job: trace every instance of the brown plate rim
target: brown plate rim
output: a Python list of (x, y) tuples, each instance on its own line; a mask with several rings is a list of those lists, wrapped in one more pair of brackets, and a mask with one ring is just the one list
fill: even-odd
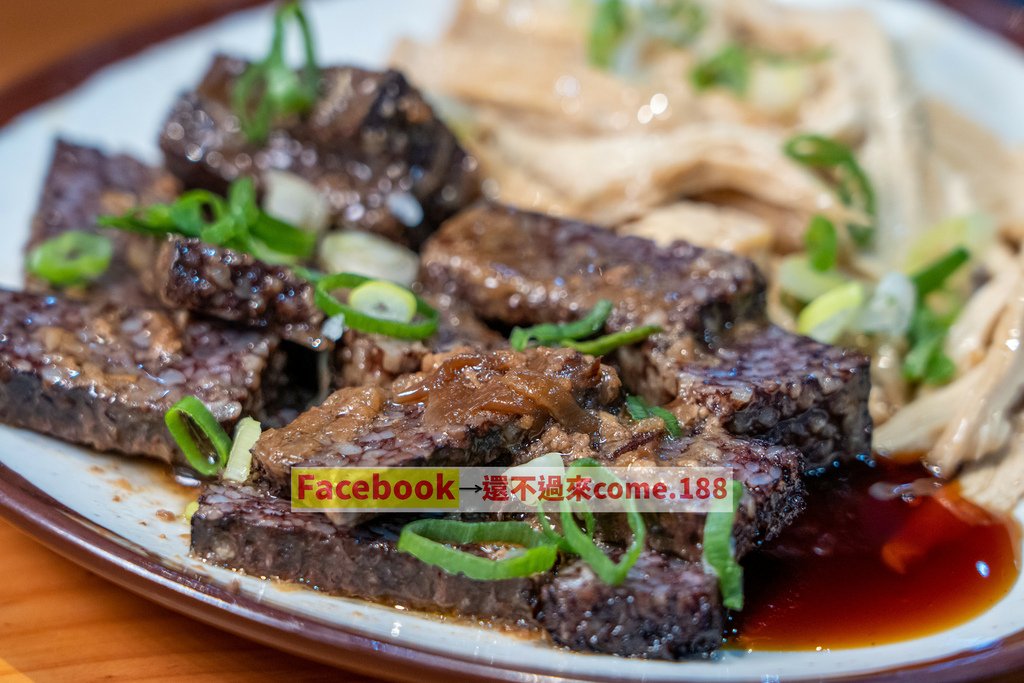
[[(506, 681), (572, 681), (577, 679), (551, 676), (527, 666), (516, 670), (489, 665), (453, 654), (439, 654), (407, 645), (398, 645), (265, 605), (204, 580), (201, 576), (175, 570), (111, 537), (0, 462), (0, 516), (62, 556), (132, 592), (182, 614), (265, 645), (320, 662), (371, 676), (410, 681), (449, 681), (453, 675), (463, 679)], [(269, 0), (225, 0), (155, 24), (149, 24), (72, 54), (0, 90), (0, 127), (34, 107), (67, 92), (105, 66), (124, 59), (152, 45), (243, 9), (263, 4)], [(827, 679), (836, 683), (929, 681), (939, 683), (1008, 674), (1024, 669), (1024, 630), (983, 648), (898, 668)], [(954, 9), (1024, 48), (1024, 9), (1011, 7), (997, 0), (937, 0)], [(788, 680), (817, 680), (814, 676)], [(599, 680), (618, 680), (610, 676)]]

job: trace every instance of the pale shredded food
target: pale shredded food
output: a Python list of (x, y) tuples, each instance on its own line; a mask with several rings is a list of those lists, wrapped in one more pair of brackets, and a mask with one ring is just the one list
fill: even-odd
[[(803, 234), (815, 213), (839, 222), (852, 216), (819, 177), (782, 153), (793, 134), (811, 132), (831, 137), (852, 148), (878, 194), (875, 249), (853, 256), (849, 268), (870, 277), (911, 269), (916, 244), (941, 222), (961, 217), (992, 226), (989, 235), (968, 246), (972, 255), (962, 308), (945, 341), (945, 352), (957, 367), (952, 381), (942, 386), (913, 386), (904, 379), (897, 362), (906, 349), (896, 340), (872, 342), (874, 388), (870, 400), (877, 449), (884, 455), (920, 455), (941, 477), (959, 476), (965, 495), (989, 507), (1006, 511), (1024, 497), (1024, 421), (1020, 413), (1024, 382), (1024, 155), (941, 102), (928, 101), (914, 90), (901, 65), (898, 50), (868, 13), (857, 10), (811, 10), (776, 6), (764, 0), (717, 0), (703, 4), (707, 21), (691, 45), (625, 45), (610, 70), (591, 67), (587, 57), (587, 27), (594, 4), (578, 0), (464, 0), (448, 33), (436, 42), (403, 41), (391, 61), (424, 89), (484, 169), (486, 195), (509, 204), (585, 220), (664, 243), (680, 239), (741, 254), (758, 262), (769, 276), (769, 313), (777, 324), (793, 329), (795, 316), (782, 303), (773, 275), (781, 258), (803, 248)], [(784, 55), (825, 51), (823, 59), (754, 65), (744, 98), (722, 89), (698, 91), (687, 76), (696, 64), (730, 42)]]

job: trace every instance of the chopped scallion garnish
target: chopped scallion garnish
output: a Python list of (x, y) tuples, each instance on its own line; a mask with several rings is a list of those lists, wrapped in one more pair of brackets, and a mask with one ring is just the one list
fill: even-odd
[[(437, 329), (439, 322), (439, 313), (423, 300), (397, 285), (350, 273), (339, 273), (318, 278), (315, 284), (315, 301), (318, 307), (329, 316), (344, 315), (344, 327), (370, 333), (375, 333), (406, 340), (421, 340), (430, 337)], [(372, 310), (363, 310), (354, 306), (350, 296), (348, 303), (342, 303), (333, 294), (334, 290), (345, 289), (355, 290), (368, 283), (377, 283), (372, 291), (364, 290), (363, 304), (372, 305)], [(420, 319), (417, 323), (413, 317), (403, 322), (381, 314), (396, 315), (399, 310), (407, 307), (408, 301), (404, 293), (401, 297), (389, 298), (389, 292), (393, 295), (397, 289), (414, 297), (416, 314)]]
[(546, 323), (527, 328), (515, 327), (510, 336), (510, 345), (514, 350), (523, 351), (532, 341), (542, 346), (551, 345), (556, 345), (566, 340), (583, 340), (600, 332), (613, 308), (612, 301), (601, 299), (594, 306), (585, 316), (574, 322), (561, 324)]
[[(558, 548), (541, 532), (524, 522), (469, 522), (441, 519), (422, 519), (411, 522), (403, 527), (397, 546), (398, 550), (413, 555), (423, 562), (438, 567), (451, 574), (462, 574), (472, 579), (486, 581), (524, 577), (551, 570), (557, 558)], [(486, 558), (451, 546), (501, 544), (522, 547), (522, 551), (501, 559)]]
[(53, 286), (61, 287), (82, 284), (97, 279), (105, 273), (113, 256), (113, 245), (108, 237), (81, 231), (67, 231), (38, 245), (30, 251), (27, 258), (26, 267), (31, 274), (45, 280)]
[[(260, 143), (266, 139), (274, 122), (283, 116), (306, 113), (312, 108), (317, 98), (320, 76), (316, 61), (315, 47), (310, 26), (299, 2), (289, 2), (280, 6), (275, 14), (272, 41), (267, 57), (260, 62), (251, 64), (236, 82), (232, 91), (232, 106), (238, 118), (242, 131), (251, 142)], [(300, 30), (305, 54), (305, 65), (299, 74), (286, 64), (284, 45), (288, 21), (294, 21)]]
[(600, 332), (614, 307), (610, 301), (602, 299), (582, 318), (574, 322), (561, 324), (545, 323), (526, 328), (517, 327), (513, 329), (509, 339), (511, 348), (518, 351), (524, 350), (532, 343), (542, 346), (561, 346), (574, 349), (589, 355), (600, 356), (605, 355), (620, 347), (636, 343), (660, 331), (660, 327), (651, 325), (620, 331), (592, 339), (587, 339)]
[(804, 238), (805, 245), (809, 261), (813, 268), (819, 272), (826, 272), (835, 267), (838, 256), (838, 236), (832, 222), (823, 216), (817, 215), (812, 218)]
[(643, 31), (654, 38), (662, 40), (676, 47), (683, 47), (692, 43), (699, 35), (707, 24), (707, 14), (702, 6), (692, 0), (656, 0), (642, 3), (639, 8), (639, 17)]
[(348, 304), (356, 310), (379, 319), (407, 323), (411, 322), (416, 315), (417, 303), (415, 295), (410, 291), (392, 282), (380, 280), (372, 280), (353, 288), (349, 296)]
[(611, 66), (615, 53), (628, 30), (627, 6), (624, 0), (598, 0), (591, 23), (588, 41), (588, 57), (591, 64), (599, 68), (607, 69)]
[(251, 417), (243, 417), (238, 423), (236, 427), (233, 440), (226, 465), (222, 474), (222, 479), (242, 483), (246, 482), (250, 476), (252, 460), (252, 449), (262, 434), (260, 423)]
[[(231, 447), (231, 439), (211, 412), (199, 399), (193, 396), (185, 396), (171, 407), (165, 415), (165, 424), (177, 444), (194, 470), (204, 476), (213, 476), (223, 469), (227, 461)], [(205, 449), (200, 441), (205, 441), (213, 450)]]
[(732, 510), (727, 512), (710, 512), (706, 514), (703, 537), (703, 555), (705, 563), (714, 571), (718, 579), (724, 605), (729, 609), (737, 611), (742, 610), (744, 604), (743, 581), (743, 569), (736, 559), (733, 532), (737, 510), (744, 490), (743, 484), (737, 480), (732, 480)]
[(671, 438), (679, 438), (682, 434), (682, 428), (676, 415), (665, 408), (658, 406), (652, 406), (641, 397), (629, 394), (626, 398), (626, 406), (630, 415), (634, 420), (639, 421), (653, 416), (661, 419), (664, 423), (666, 431)]
[[(627, 521), (633, 535), (633, 539), (626, 551), (616, 563), (593, 541), (593, 521), (589, 522), (587, 533), (580, 529), (575, 520), (571, 503), (563, 499), (561, 506), (561, 523), (563, 536), (568, 547), (589, 565), (602, 581), (613, 586), (620, 585), (626, 578), (629, 571), (636, 562), (645, 545), (646, 533), (646, 526), (632, 499), (625, 500)], [(610, 482), (619, 480), (597, 461), (591, 458), (583, 458), (573, 462), (567, 469), (567, 478), (582, 472), (588, 472), (593, 479)]]
[(970, 260), (970, 252), (962, 247), (956, 247), (944, 256), (912, 275), (911, 279), (915, 286), (919, 297), (923, 297), (941, 288), (954, 273)]
[(595, 356), (603, 356), (623, 346), (627, 346), (640, 342), (661, 331), (660, 327), (656, 325), (646, 325), (605, 335), (592, 340), (584, 341), (563, 340), (561, 345), (578, 351), (585, 354)]
[(853, 221), (847, 225), (847, 229), (854, 242), (861, 247), (869, 246), (873, 240), (875, 229), (874, 223), (877, 214), (875, 193), (872, 185), (850, 148), (835, 140), (824, 136), (808, 134), (792, 137), (784, 146), (785, 153), (791, 158), (809, 168), (833, 173), (836, 184), (836, 192), (843, 204), (863, 213), (871, 222), (867, 226)]
[(864, 285), (859, 282), (853, 281), (835, 288), (817, 298), (807, 305), (800, 313), (797, 320), (797, 331), (820, 342), (830, 344), (835, 343), (857, 318), (866, 298)]
[(226, 199), (208, 191), (194, 190), (184, 193), (174, 203), (154, 205), (133, 210), (119, 216), (100, 216), (98, 223), (108, 227), (154, 235), (177, 234), (200, 239), (205, 242), (249, 253), (262, 260), (274, 263), (285, 263), (311, 257), (316, 247), (317, 235), (271, 217), (259, 208), (252, 178), (240, 178), (230, 185)]
[(714, 87), (719, 87), (727, 89), (740, 96), (746, 93), (749, 84), (751, 67), (751, 53), (738, 44), (729, 44), (707, 59), (696, 65), (691, 73), (691, 80), (695, 88), (699, 91), (707, 90)]

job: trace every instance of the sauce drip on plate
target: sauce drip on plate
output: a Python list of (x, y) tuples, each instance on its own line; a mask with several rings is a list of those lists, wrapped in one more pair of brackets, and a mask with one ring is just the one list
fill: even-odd
[(954, 627), (987, 610), (1007, 594), (1019, 574), (1019, 533), (1015, 522), (992, 515), (959, 499), (956, 486), (943, 489), (940, 495), (882, 500), (870, 493), (873, 484), (876, 493), (930, 476), (920, 465), (897, 465), (881, 461), (874, 465), (859, 463), (809, 482), (808, 508), (792, 528), (744, 562), (746, 573), (746, 609), (732, 618), (732, 648), (759, 650), (805, 650), (861, 647), (907, 640)]

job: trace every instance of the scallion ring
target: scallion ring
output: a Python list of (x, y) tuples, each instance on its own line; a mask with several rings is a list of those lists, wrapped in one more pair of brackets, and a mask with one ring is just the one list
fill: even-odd
[[(367, 277), (349, 273), (339, 273), (320, 278), (315, 284), (315, 303), (329, 316), (344, 315), (345, 327), (369, 333), (381, 334), (395, 338), (409, 340), (420, 340), (428, 338), (436, 332), (440, 317), (436, 310), (419, 297), (413, 295), (416, 304), (415, 311), (420, 320), (404, 322), (379, 317), (358, 309), (351, 305), (340, 302), (331, 292), (342, 288), (352, 290), (370, 282), (380, 282)], [(378, 294), (383, 290), (377, 289)]]
[(710, 512), (706, 514), (703, 537), (703, 559), (717, 575), (724, 605), (728, 608), (737, 611), (742, 610), (744, 602), (743, 585), (743, 568), (736, 560), (733, 538), (733, 531), (737, 509), (744, 489), (743, 484), (737, 480), (732, 480), (732, 509), (727, 512)]
[[(542, 533), (525, 522), (483, 522), (475, 523), (441, 519), (420, 519), (403, 526), (397, 546), (398, 550), (413, 555), (423, 562), (438, 567), (451, 574), (462, 574), (474, 580), (497, 580), (524, 577), (550, 570), (554, 565), (559, 549)], [(481, 544), (504, 544), (522, 547), (522, 551), (501, 559), (493, 559), (469, 553), (451, 546)]]
[[(185, 396), (171, 407), (165, 415), (165, 423), (174, 440), (185, 455), (188, 462), (195, 471), (204, 476), (213, 476), (222, 470), (227, 462), (232, 444), (229, 436), (206, 406), (195, 396)], [(213, 454), (205, 452), (196, 437), (197, 433), (213, 447)]]
[(29, 272), (57, 287), (68, 286), (85, 283), (96, 279), (105, 273), (113, 256), (113, 245), (108, 237), (81, 231), (68, 231), (38, 245), (29, 252), (26, 265)]
[[(618, 562), (613, 561), (593, 540), (593, 521), (587, 533), (580, 529), (575, 520), (571, 503), (567, 500), (563, 500), (561, 506), (562, 533), (568, 546), (588, 564), (602, 581), (613, 586), (621, 585), (625, 580), (629, 571), (638, 559), (645, 545), (646, 535), (646, 526), (633, 501), (625, 500), (627, 521), (634, 537), (628, 548)], [(572, 463), (567, 470), (567, 476), (582, 470), (592, 470), (603, 480), (618, 481), (616, 477), (593, 458), (582, 458)]]

